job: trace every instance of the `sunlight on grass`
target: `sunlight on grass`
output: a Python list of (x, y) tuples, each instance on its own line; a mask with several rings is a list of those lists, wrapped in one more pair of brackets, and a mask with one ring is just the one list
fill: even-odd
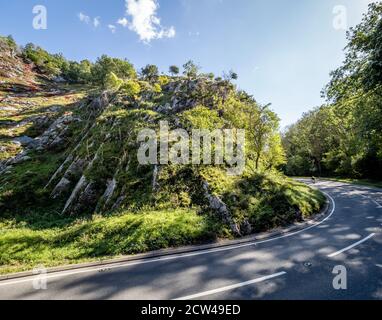
[(198, 215), (196, 211), (191, 209), (170, 211), (158, 211), (134, 213), (124, 212), (120, 214), (107, 217), (96, 216), (91, 219), (77, 219), (70, 222), (66, 225), (62, 225), (50, 228), (43, 228), (40, 223), (17, 222), (13, 220), (3, 220), (0, 224), (0, 274), (33, 269), (37, 265), (42, 264), (46, 267), (96, 260), (109, 258), (121, 255), (132, 254), (170, 247), (193, 244), (213, 239), (216, 227), (206, 216)]

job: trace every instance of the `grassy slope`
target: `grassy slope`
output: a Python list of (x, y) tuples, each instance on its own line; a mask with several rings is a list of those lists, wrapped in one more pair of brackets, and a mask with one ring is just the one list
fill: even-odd
[[(210, 185), (212, 192), (224, 199), (237, 222), (247, 218), (254, 227), (254, 232), (266, 230), (296, 221), (296, 210), (306, 219), (320, 209), (325, 199), (319, 192), (275, 173), (264, 175), (230, 178), (225, 174), (225, 170), (214, 167), (188, 168), (184, 173), (186, 181), (179, 179), (182, 168), (169, 168), (162, 173), (163, 191), (157, 195), (157, 209), (141, 208), (136, 210), (126, 209), (112, 215), (98, 216), (81, 215), (72, 217), (58, 215), (63, 204), (58, 201), (49, 204), (49, 192), (43, 190), (43, 186), (65, 157), (63, 152), (46, 152), (32, 155), (32, 160), (16, 166), (10, 176), (0, 177), (0, 209), (7, 208), (7, 214), (0, 214), (0, 274), (28, 270), (42, 264), (46, 267), (105, 259), (121, 255), (132, 254), (169, 247), (200, 243), (219, 238), (232, 238), (228, 229), (209, 213), (201, 210), (201, 206), (191, 206), (191, 199), (194, 194), (189, 175), (190, 170), (197, 176), (202, 176)], [(72, 87), (75, 91), (59, 97), (36, 97), (28, 100), (31, 104), (25, 114), (1, 115), (2, 120), (23, 120), (27, 117), (45, 113), (47, 108), (57, 104), (63, 107), (62, 112), (74, 110), (76, 101), (80, 101), (87, 92), (81, 88)], [(101, 123), (111, 117), (121, 118), (123, 128), (129, 129), (132, 119), (136, 127), (136, 118), (152, 111), (121, 110), (116, 108), (104, 114)], [(185, 114), (183, 120), (188, 121), (195, 127), (205, 126), (201, 119), (217, 120), (209, 125), (216, 127), (220, 119), (209, 114), (215, 111), (197, 110)], [(129, 176), (137, 174), (133, 169), (126, 174), (126, 184), (131, 183), (129, 196), (133, 197), (136, 202), (145, 202), (145, 194), (134, 187), (135, 180)], [(3, 138), (2, 143), (9, 143), (14, 136), (26, 134), (32, 129), (26, 124), (26, 128), (18, 127), (20, 131), (9, 137), (7, 129), (2, 134)], [(103, 177), (102, 165), (97, 165), (97, 170), (88, 174)], [(14, 98), (15, 107), (25, 102), (25, 98)], [(112, 156), (116, 150), (109, 150)]]
[[(163, 248), (193, 244), (197, 244), (222, 237), (231, 237), (227, 229), (211, 216), (205, 214), (201, 215), (196, 208), (185, 209), (131, 212), (122, 211), (117, 214), (102, 217), (94, 216), (90, 218), (80, 217), (63, 217), (49, 211), (9, 217), (0, 218), (0, 274), (29, 270), (41, 264), (47, 267), (91, 261), (97, 261), (121, 255), (140, 253)], [(280, 217), (265, 203), (261, 210), (253, 209), (261, 203), (269, 200), (269, 197), (286, 197), (291, 205), (299, 206), (305, 213), (305, 218), (318, 209), (324, 201), (322, 194), (303, 185), (289, 180), (278, 181), (286, 190), (281, 194), (270, 192), (262, 197), (253, 198), (249, 205), (245, 205), (246, 209), (239, 209), (253, 215), (253, 219), (260, 221), (259, 230), (263, 230), (280, 224)], [(271, 188), (270, 182), (264, 182), (267, 186)]]
[(0, 220), (0, 274), (28, 270), (42, 264), (47, 267), (109, 258), (124, 254), (133, 254), (158, 249), (198, 243), (213, 239), (218, 229), (218, 225), (209, 220), (208, 216), (200, 215), (193, 209), (179, 209), (172, 211), (162, 211), (133, 213), (123, 212), (119, 214), (106, 217), (97, 216), (87, 219), (60, 218), (56, 215), (47, 215), (43, 217), (36, 215), (29, 216), (28, 221), (17, 222), (18, 218)]

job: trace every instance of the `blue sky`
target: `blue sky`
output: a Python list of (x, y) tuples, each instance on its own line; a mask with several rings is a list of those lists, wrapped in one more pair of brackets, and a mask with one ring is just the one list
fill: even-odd
[[(261, 103), (272, 103), (273, 109), (281, 116), (283, 126), (293, 123), (306, 111), (321, 104), (320, 92), (329, 79), (329, 72), (341, 64), (346, 43), (344, 30), (336, 30), (333, 26), (333, 21), (337, 16), (332, 10), (339, 5), (345, 6), (348, 27), (360, 22), (370, 0), (184, 0), (0, 0), (0, 35), (12, 34), (19, 44), (33, 42), (52, 52), (61, 52), (69, 59), (78, 60), (87, 59), (94, 60), (102, 54), (128, 59), (138, 68), (150, 63), (158, 65), (163, 72), (172, 64), (181, 65), (190, 58), (203, 67), (202, 71), (213, 72), (219, 76), (224, 71), (235, 70), (239, 75), (238, 86), (250, 93)], [(36, 31), (32, 26), (33, 15), (32, 10), (35, 5), (44, 5), (47, 9), (48, 29)], [(95, 17), (100, 24), (95, 23)]]

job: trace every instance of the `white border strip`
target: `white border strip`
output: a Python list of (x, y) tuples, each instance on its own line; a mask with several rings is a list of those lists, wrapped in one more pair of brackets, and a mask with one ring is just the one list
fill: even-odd
[(334, 257), (352, 249), (357, 246), (365, 242), (370, 239), (376, 235), (374, 232), (367, 237), (339, 251), (333, 253), (327, 256), (330, 258)]
[(278, 273), (263, 277), (248, 281), (216, 289), (199, 293), (197, 294), (187, 296), (175, 299), (173, 300), (189, 300), (196, 299), (202, 297), (219, 293), (236, 289), (241, 287), (246, 286), (265, 281), (281, 276), (286, 274), (286, 272), (281, 272), (279, 273)]

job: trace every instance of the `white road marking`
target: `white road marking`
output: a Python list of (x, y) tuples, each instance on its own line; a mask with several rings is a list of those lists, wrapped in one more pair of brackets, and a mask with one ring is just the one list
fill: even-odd
[(371, 199), (377, 206), (378, 209), (382, 208), (381, 204), (375, 200), (373, 199)]
[(203, 292), (196, 294), (183, 297), (175, 299), (173, 300), (189, 300), (196, 299), (202, 297), (219, 293), (236, 289), (242, 287), (258, 283), (272, 279), (286, 274), (286, 272), (282, 272), (259, 278), (245, 282), (240, 283), (220, 288)]
[[(73, 275), (86, 273), (97, 272), (105, 269), (106, 268), (109, 270), (131, 266), (172, 260), (195, 256), (203, 255), (217, 252), (230, 251), (236, 249), (262, 244), (293, 236), (307, 231), (311, 229), (315, 228), (320, 225), (327, 221), (335, 212), (336, 206), (334, 199), (328, 194), (322, 191), (330, 200), (332, 203), (332, 209), (329, 215), (324, 219), (317, 223), (313, 225), (295, 232), (269, 239), (260, 241), (231, 246), (220, 248), (212, 249), (196, 252), (186, 254), (182, 254), (144, 260), (139, 260), (134, 262), (118, 263), (109, 265), (105, 265), (98, 267), (93, 267), (68, 271), (59, 272), (46, 275), (45, 279), (50, 279), (64, 277)], [(10, 285), (26, 282), (30, 282), (34, 280), (36, 276), (30, 276), (22, 279), (12, 280), (6, 280), (0, 281), (0, 287)]]
[(353, 248), (365, 242), (370, 239), (376, 235), (374, 232), (367, 237), (345, 248), (339, 251), (333, 253), (327, 256), (330, 258), (334, 257)]
[(376, 264), (377, 267), (382, 268), (382, 265), (378, 264)]
[(377, 209), (382, 209), (382, 205), (378, 202), (369, 196), (361, 195), (363, 197), (370, 200), (377, 205)]

